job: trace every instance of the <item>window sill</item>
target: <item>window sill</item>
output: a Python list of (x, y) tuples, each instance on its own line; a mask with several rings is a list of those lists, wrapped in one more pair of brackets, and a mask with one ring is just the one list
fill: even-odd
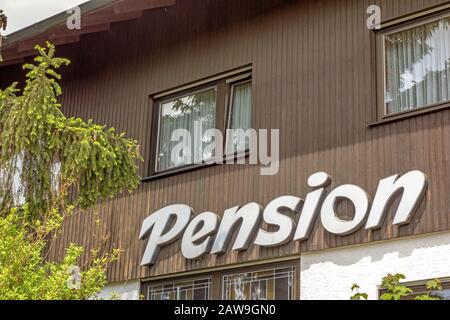
[(372, 123), (368, 123), (367, 126), (371, 128), (371, 127), (375, 127), (390, 123), (407, 119), (423, 115), (448, 109), (450, 109), (450, 102), (445, 102), (447, 103), (443, 103), (435, 105), (423, 107), (391, 115), (385, 116), (378, 121)]
[(223, 160), (223, 164), (219, 163), (206, 163), (181, 167), (166, 171), (154, 174), (148, 177), (141, 178), (141, 182), (148, 182), (165, 178), (193, 171), (199, 170), (204, 168), (222, 165), (227, 165), (227, 161), (231, 159), (235, 161), (244, 158), (248, 158), (251, 152), (247, 151), (246, 152), (238, 153), (233, 156), (227, 155), (229, 156), (224, 156)]

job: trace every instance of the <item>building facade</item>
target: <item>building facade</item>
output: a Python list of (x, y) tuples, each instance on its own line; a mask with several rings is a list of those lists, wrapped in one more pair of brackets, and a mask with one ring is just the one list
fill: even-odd
[[(57, 52), (73, 62), (63, 73), (61, 102), (65, 113), (111, 126), (139, 141), (144, 159), (140, 166), (141, 184), (133, 194), (124, 194), (91, 210), (103, 221), (102, 232), (111, 236), (107, 246), (124, 249), (120, 258), (108, 271), (109, 285), (102, 294), (106, 297), (113, 291), (128, 299), (350, 299), (352, 285), (357, 282), (372, 300), (379, 298), (381, 278), (389, 273), (402, 273), (419, 293), (428, 279), (441, 278), (445, 288), (450, 288), (450, 2), (441, 0), (246, 0), (181, 0), (173, 1), (153, 1), (154, 7), (116, 19), (109, 9), (115, 2), (96, 9), (109, 13), (108, 31), (92, 27), (73, 41), (67, 33)], [(173, 131), (179, 129), (194, 134), (196, 121), (202, 124), (201, 134), (212, 128), (225, 134), (224, 154), (233, 146), (233, 157), (249, 162), (249, 145), (226, 135), (226, 129), (279, 129), (279, 171), (272, 175), (261, 175), (262, 164), (208, 164), (211, 153), (193, 146), (188, 157), (184, 152), (174, 158)], [(99, 243), (92, 235), (97, 217), (86, 212), (70, 218), (50, 258), (59, 259), (68, 243), (75, 242), (90, 248)], [(1, 87), (23, 76), (16, 59), (28, 58), (28, 44), (52, 38), (49, 32), (12, 40), (4, 49), (5, 64), (0, 67)], [(380, 8), (381, 24), (370, 27), (367, 22), (376, 18)], [(202, 145), (212, 142), (202, 136), (195, 141)], [(438, 294), (449, 297), (450, 292), (445, 290)]]

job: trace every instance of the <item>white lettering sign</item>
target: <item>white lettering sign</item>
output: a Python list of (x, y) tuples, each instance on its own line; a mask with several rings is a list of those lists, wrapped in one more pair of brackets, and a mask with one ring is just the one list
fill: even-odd
[[(232, 250), (237, 251), (247, 250), (253, 241), (255, 245), (266, 247), (276, 247), (292, 241), (304, 241), (309, 238), (316, 219), (320, 215), (322, 225), (329, 233), (342, 236), (356, 232), (365, 222), (367, 231), (381, 228), (384, 220), (394, 200), (400, 200), (394, 216), (393, 225), (409, 224), (427, 189), (427, 176), (419, 171), (412, 171), (401, 176), (395, 175), (381, 180), (377, 189), (372, 206), (370, 206), (370, 196), (361, 188), (354, 185), (339, 186), (327, 194), (326, 188), (333, 182), (328, 174), (321, 172), (312, 175), (308, 180), (308, 185), (315, 190), (307, 194), (305, 200), (292, 196), (282, 196), (269, 203), (264, 210), (258, 203), (250, 203), (241, 207), (234, 207), (226, 210), (221, 220), (219, 216), (211, 212), (202, 213), (191, 219), (194, 211), (187, 205), (174, 205), (163, 208), (144, 220), (140, 234), (140, 240), (148, 239), (141, 265), (153, 265), (156, 261), (160, 248), (182, 237), (182, 253), (186, 259), (198, 259), (208, 253), (218, 255), (227, 252), (233, 238)], [(343, 200), (351, 201), (355, 209), (353, 218), (348, 220), (340, 219), (336, 213), (336, 205)], [(298, 223), (285, 214), (288, 211), (299, 216)], [(263, 222), (274, 227), (274, 231), (267, 231), (262, 226)]]

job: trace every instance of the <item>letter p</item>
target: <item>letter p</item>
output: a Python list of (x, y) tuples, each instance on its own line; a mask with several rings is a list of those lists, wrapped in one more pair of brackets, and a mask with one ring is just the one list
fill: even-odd
[(148, 241), (141, 264), (142, 266), (153, 265), (156, 261), (160, 248), (178, 239), (190, 221), (193, 210), (189, 206), (183, 205), (173, 205), (164, 208), (156, 212), (146, 219), (143, 222), (139, 238), (144, 241), (148, 236)]

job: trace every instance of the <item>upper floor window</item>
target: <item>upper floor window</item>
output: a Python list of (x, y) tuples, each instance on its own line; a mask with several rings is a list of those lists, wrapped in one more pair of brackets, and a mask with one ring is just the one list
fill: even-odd
[(450, 102), (450, 13), (445, 15), (437, 16), (391, 29), (382, 34), (384, 52), (383, 56), (384, 74), (384, 116), (391, 115)]
[[(196, 135), (203, 137), (206, 131), (215, 127), (216, 123), (216, 113), (217, 87), (212, 87), (161, 103), (160, 108), (159, 131), (157, 165), (157, 171), (164, 171), (178, 167), (200, 163), (211, 158), (213, 154), (205, 152), (203, 146), (210, 142), (209, 139), (202, 139), (201, 143), (195, 143), (189, 142), (190, 150), (185, 149), (178, 152), (175, 149), (179, 142), (180, 137), (184, 142)], [(199, 132), (194, 131), (199, 130)]]
[[(239, 71), (216, 77), (212, 79), (164, 94), (154, 99), (156, 112), (154, 118), (158, 121), (154, 122), (154, 157), (151, 175), (159, 174), (212, 162), (217, 155), (241, 153), (247, 151), (249, 147), (248, 139), (243, 135), (226, 136), (227, 129), (248, 131), (251, 125), (251, 70), (247, 68), (245, 72)], [(219, 130), (224, 138), (221, 145), (215, 139), (214, 130)]]

